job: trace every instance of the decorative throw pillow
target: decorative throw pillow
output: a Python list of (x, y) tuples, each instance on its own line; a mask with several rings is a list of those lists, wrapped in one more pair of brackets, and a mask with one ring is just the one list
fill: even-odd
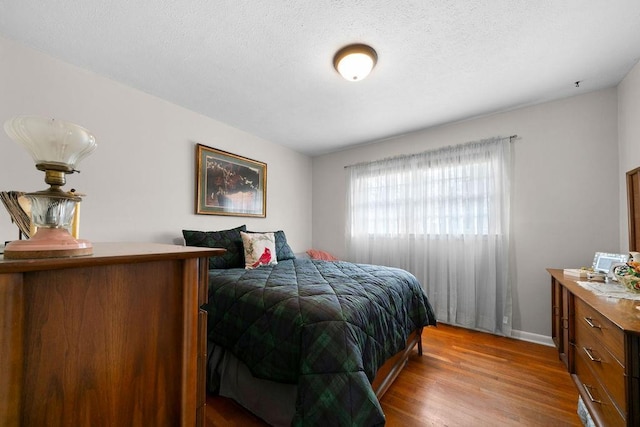
[(261, 265), (268, 265), (277, 264), (275, 240), (275, 237), (274, 233), (252, 233), (240, 232), (244, 247), (245, 267), (247, 269), (253, 269), (258, 267)]
[(339, 259), (335, 257), (331, 254), (325, 251), (313, 249), (310, 249), (306, 251), (307, 253), (311, 258), (312, 259), (330, 261), (335, 261)]
[[(296, 257), (292, 249), (288, 244), (284, 231), (279, 230), (274, 232), (275, 238), (276, 255), (277, 261), (281, 261), (291, 259), (295, 259)], [(247, 233), (265, 233), (263, 232), (247, 231)]]
[(222, 256), (209, 257), (209, 269), (216, 269), (239, 268), (244, 267), (244, 258), (243, 242), (239, 232), (246, 230), (246, 225), (241, 226), (233, 229), (217, 231), (210, 231), (206, 232), (202, 231), (183, 230), (183, 236), (187, 246), (192, 246), (218, 248), (223, 248), (227, 250)]

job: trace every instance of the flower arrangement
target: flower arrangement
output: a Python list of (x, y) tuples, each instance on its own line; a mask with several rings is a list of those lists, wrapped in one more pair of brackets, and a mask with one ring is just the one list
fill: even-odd
[(619, 282), (625, 285), (629, 289), (636, 292), (640, 292), (640, 262), (636, 261), (629, 261), (627, 264), (619, 266), (614, 269), (614, 273)]

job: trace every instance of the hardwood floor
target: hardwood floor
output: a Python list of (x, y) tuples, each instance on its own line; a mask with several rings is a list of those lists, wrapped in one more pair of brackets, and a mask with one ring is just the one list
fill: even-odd
[[(577, 413), (577, 390), (554, 348), (441, 324), (436, 328), (426, 328), (423, 334), (423, 356), (419, 357), (415, 349), (408, 363), (380, 402), (387, 418), (386, 426), (493, 426), (581, 426)], [(267, 426), (262, 421), (229, 399), (209, 396), (207, 400), (206, 426)]]

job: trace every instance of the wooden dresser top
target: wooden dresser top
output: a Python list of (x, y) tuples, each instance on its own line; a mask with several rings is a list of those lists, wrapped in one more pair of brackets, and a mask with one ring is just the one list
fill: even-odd
[(631, 333), (640, 334), (640, 301), (599, 296), (577, 284), (575, 277), (565, 276), (562, 269), (546, 269), (549, 273), (573, 294), (585, 302), (610, 320), (623, 330)]
[(81, 267), (96, 265), (102, 265), (118, 263), (133, 263), (172, 259), (180, 259), (215, 256), (223, 254), (226, 249), (218, 248), (206, 248), (176, 245), (153, 243), (93, 243), (94, 254), (86, 256), (58, 258), (32, 259), (7, 260), (0, 256), (0, 273), (7, 273)]

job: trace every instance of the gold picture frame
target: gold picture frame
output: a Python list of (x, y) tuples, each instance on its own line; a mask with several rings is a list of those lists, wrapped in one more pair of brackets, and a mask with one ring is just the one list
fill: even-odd
[(196, 214), (221, 215), (255, 217), (266, 217), (267, 164), (221, 150), (200, 144), (196, 144)]

